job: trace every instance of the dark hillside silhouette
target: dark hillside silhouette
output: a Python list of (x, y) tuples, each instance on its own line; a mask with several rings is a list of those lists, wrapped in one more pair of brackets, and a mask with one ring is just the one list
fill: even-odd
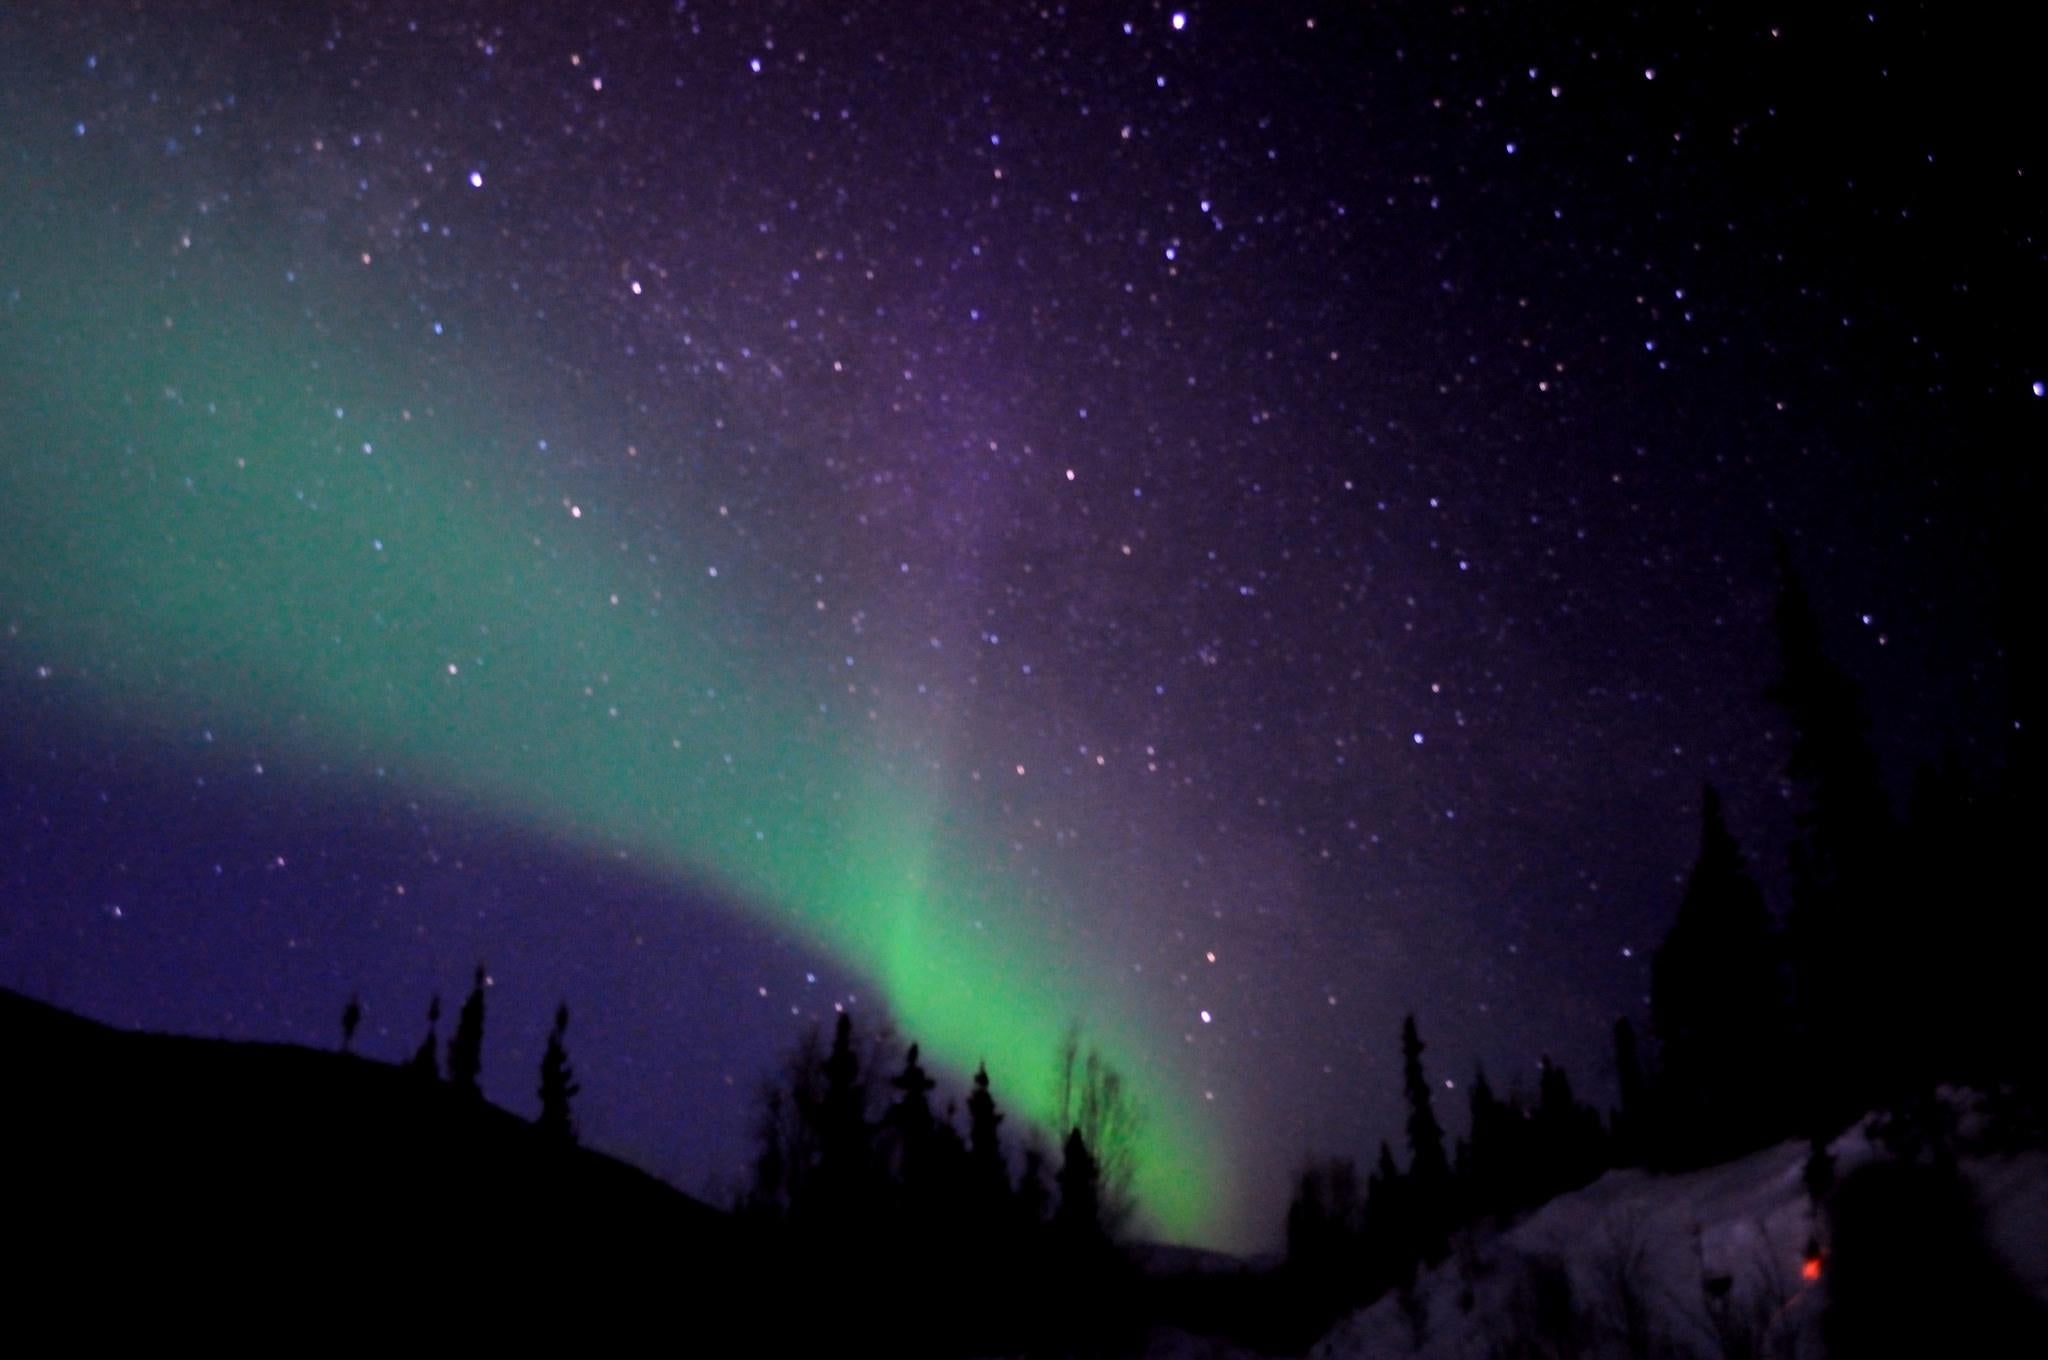
[[(1287, 1217), (1283, 1266), (1218, 1265), (1127, 1240), (1140, 1114), (1117, 1071), (1073, 1029), (1054, 1056), (1056, 1127), (1005, 1124), (1003, 1073), (929, 1071), (918, 1044), (859, 1031), (850, 1013), (806, 1034), (763, 1093), (751, 1185), (725, 1215), (578, 1143), (566, 1002), (555, 1011), (539, 1066), (539, 1118), (531, 1123), (482, 1097), (488, 975), (480, 965), (444, 1045), (438, 996), (412, 1056), (389, 1064), (357, 1050), (364, 1007), (348, 996), (338, 1050), (121, 1032), (3, 992), (0, 1019), (16, 1061), (4, 1123), (4, 1204), (28, 1322), (80, 1314), (99, 1288), (85, 1262), (145, 1262), (122, 1279), (122, 1299), (153, 1318), (230, 1295), (252, 1330), (268, 1304), (382, 1324), (423, 1317), (436, 1327), (511, 1326), (564, 1341), (640, 1323), (714, 1353), (1132, 1354), (1160, 1324), (1291, 1354), (1308, 1348), (1348, 1311), (1384, 1294), (1415, 1338), (1448, 1321), (1433, 1269), (1474, 1270), (1483, 1242), (1616, 1164), (1661, 1174), (1725, 1162), (1846, 1111), (1881, 1110), (1874, 1136), (1894, 1166), (1840, 1174), (1823, 1140), (1812, 1144), (1803, 1181), (1817, 1224), (1806, 1251), (1829, 1288), (1828, 1328), (1846, 1354), (1939, 1343), (1946, 1316), (1929, 1298), (1967, 1299), (1979, 1354), (2042, 1319), (2001, 1273), (1953, 1167), (1959, 1128), (1935, 1080), (1981, 1082), (1984, 1147), (2023, 1148), (2042, 1141), (2041, 1046), (2030, 1041), (2023, 988), (1984, 985), (2024, 969), (2022, 951), (1995, 949), (2023, 841), (2022, 767), (1980, 784), (1944, 767), (1922, 774), (1904, 821), (1891, 819), (1847, 678), (1829, 663), (1810, 609), (1789, 574), (1781, 615), (1795, 795), (1788, 916), (1777, 921), (1712, 787), (1702, 789), (1698, 853), (1649, 972), (1647, 1028), (1624, 1016), (1612, 1031), (1619, 1108), (1605, 1124), (1550, 1058), (1501, 1091), (1475, 1068), (1458, 1137), (1445, 1128), (1416, 1015), (1398, 1033), (1404, 1124), (1368, 1168), (1345, 1157), (1305, 1161)], [(1538, 1335), (1579, 1335), (1559, 1277), (1531, 1277)], [(1907, 968), (1902, 902), (1911, 898), (1952, 920)], [(1623, 1330), (1639, 1339), (1656, 1305), (1636, 1296)]]
[[(678, 1281), (693, 1281), (694, 1336), (757, 1323), (740, 1315), (740, 1294), (715, 1285), (742, 1270), (727, 1217), (626, 1164), (583, 1148), (564, 1153), (529, 1121), (391, 1065), (333, 1051), (119, 1031), (0, 989), (0, 1020), (13, 1064), (2, 1137), (6, 1240), (18, 1260), (11, 1323), (22, 1336), (39, 1317), (72, 1325), (81, 1291), (98, 1291), (118, 1263), (121, 1300), (141, 1319), (151, 1298), (185, 1318), (203, 1305), (210, 1334), (233, 1334), (276, 1306), (338, 1314), (361, 1326), (382, 1318), (447, 1324), (458, 1301), (477, 1328), (509, 1324), (521, 1310), (491, 1301), (548, 1295), (562, 1311), (535, 1328), (611, 1326), (636, 1312), (669, 1313)], [(434, 1289), (415, 1295), (405, 1279), (424, 1270)], [(602, 1305), (579, 1320), (576, 1301), (589, 1297)]]

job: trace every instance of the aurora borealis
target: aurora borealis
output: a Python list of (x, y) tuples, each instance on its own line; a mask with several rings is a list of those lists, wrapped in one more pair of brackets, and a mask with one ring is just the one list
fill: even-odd
[(820, 946), (881, 985), (899, 1024), (966, 1069), (986, 1060), (1030, 1092), (1049, 1092), (1062, 1035), (1075, 1022), (1131, 1077), (1149, 1116), (1140, 1163), (1195, 1171), (1143, 1184), (1144, 1201), (1176, 1232), (1203, 1228), (1214, 1160), (1114, 1014), (1096, 1015), (1088, 960), (1051, 956), (1048, 890), (1005, 880), (971, 832), (946, 825), (914, 736), (841, 699), (826, 663), (807, 684), (790, 655), (808, 644), (755, 600), (736, 639), (707, 587), (662, 562), (705, 555), (686, 541), (620, 565), (604, 544), (628, 517), (605, 505), (607, 487), (536, 514), (462, 474), (463, 454), (505, 440), (459, 402), (454, 413), (349, 421), (346, 405), (315, 409), (294, 388), (295, 375), (329, 371), (330, 392), (391, 391), (396, 373), (352, 373), (349, 350), (295, 341), (288, 311), (252, 301), (238, 315), (153, 325), (149, 313), (97, 317), (79, 300), (129, 281), (74, 273), (54, 258), (38, 272), (47, 296), (70, 300), (48, 317), (22, 309), (15, 337), (63, 337), (61, 346), (8, 353), (8, 362), (58, 413), (21, 412), (9, 473), (8, 579), (51, 581), (15, 621), (14, 637), (79, 698), (143, 728), (183, 724), (367, 775), (392, 776), (588, 849), (622, 848)]
[(1998, 585), (2044, 417), (2038, 174), (1995, 104), (1933, 116), (1922, 99), (1964, 38), (1844, 11), (1784, 31), (1758, 6), (1717, 23), (1590, 12), (1554, 29), (1509, 7), (702, 5), (209, 5), (161, 14), (108, 4), (10, 6), (0, 18), (0, 710), (1, 982), (119, 1022), (326, 1043), (343, 999), (362, 992), (378, 1052), (408, 1052), (427, 998), (490, 958), (500, 989), (486, 1085), (522, 1110), (538, 1026), (568, 996), (592, 1139), (697, 1188), (741, 1173), (753, 1086), (804, 1025), (845, 1004), (918, 1040), (956, 1082), (983, 1059), (1014, 1108), (1041, 1115), (1059, 1037), (1077, 1021), (1136, 1086), (1146, 1117), (1139, 1192), (1161, 1234), (1215, 1245), (1270, 1245), (1286, 1172), (1310, 1148), (1366, 1153), (1396, 1132), (1395, 1029), (1413, 1009), (1449, 1082), (1483, 1061), (1504, 1086), (1553, 1052), (1597, 1095), (1611, 1018), (1639, 1001), (1710, 777), (1760, 859), (1782, 831), (1782, 731), (1768, 705), (1771, 535), (1792, 542), (1899, 767), (1948, 749), (1979, 756), (2016, 717)]

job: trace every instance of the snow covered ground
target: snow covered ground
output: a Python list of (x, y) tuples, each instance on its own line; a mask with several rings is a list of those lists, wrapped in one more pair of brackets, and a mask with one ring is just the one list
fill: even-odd
[[(1802, 1181), (1808, 1146), (1794, 1141), (1727, 1164), (1677, 1176), (1622, 1169), (1545, 1206), (1504, 1233), (1461, 1241), (1441, 1267), (1423, 1273), (1405, 1297), (1389, 1295), (1340, 1324), (1311, 1354), (1324, 1360), (1414, 1355), (1444, 1360), (1512, 1355), (1720, 1357), (1738, 1355), (1807, 1360), (1821, 1356), (1819, 1326), (1824, 1285), (1805, 1258), (1810, 1242), (1820, 1238)], [(1985, 1211), (1987, 1239), (2015, 1277), (2036, 1299), (2048, 1299), (2048, 1154), (2038, 1151), (2007, 1158), (1964, 1157), (1960, 1166)], [(1866, 1119), (1831, 1145), (1840, 1176), (1877, 1156)]]

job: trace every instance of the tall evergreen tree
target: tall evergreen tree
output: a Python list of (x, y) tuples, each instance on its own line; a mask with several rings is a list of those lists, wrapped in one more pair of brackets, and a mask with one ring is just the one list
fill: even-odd
[(936, 1085), (923, 1068), (920, 1061), (920, 1045), (913, 1043), (908, 1047), (903, 1070), (890, 1080), (890, 1085), (901, 1094), (891, 1111), (891, 1122), (907, 1136), (921, 1136), (931, 1128), (933, 1120), (929, 1097)]
[(851, 1014), (841, 1011), (836, 1022), (831, 1048), (822, 1068), (824, 1082), (817, 1109), (816, 1210), (825, 1221), (838, 1228), (851, 1225), (869, 1188), (871, 1143), (867, 1114), (867, 1089), (861, 1078), (859, 1059), (854, 1048), (854, 1028)]
[(1818, 618), (1782, 539), (1777, 546), (1780, 586), (1776, 619), (1781, 652), (1781, 673), (1770, 692), (1792, 722), (1787, 774), (1803, 798), (1792, 857), (1793, 889), (1787, 932), (1795, 1011), (1805, 1046), (1810, 1129), (1828, 1126), (1882, 1093), (1898, 1039), (1907, 934), (1901, 875), (1895, 872), (1898, 841), (1859, 690), (1828, 654)]
[(457, 1028), (448, 1045), (448, 1080), (458, 1093), (475, 1100), (481, 1100), (480, 1077), (485, 1004), (484, 995), (487, 979), (484, 966), (480, 963), (475, 970), (473, 986), (458, 1015)]
[(1004, 1121), (992, 1094), (985, 1062), (978, 1067), (967, 1103), (969, 1122), (969, 1172), (974, 1194), (986, 1213), (1009, 1194), (1008, 1170), (1001, 1144), (999, 1125)]
[(1413, 1013), (1405, 1017), (1402, 1030), (1403, 1082), (1408, 1111), (1406, 1131), (1410, 1155), (1409, 1180), (1419, 1252), (1431, 1263), (1441, 1260), (1448, 1249), (1451, 1185), (1442, 1127), (1434, 1113), (1432, 1097), (1421, 1062), (1424, 1047)]
[(1662, 1162), (1697, 1166), (1748, 1151), (1786, 1131), (1786, 1029), (1773, 932), (1763, 898), (1726, 823), (1718, 793), (1709, 785), (1703, 789), (1700, 850), (1671, 930), (1654, 954), (1651, 969), (1651, 1022), (1660, 1053), (1660, 1105), (1667, 1123), (1656, 1152)]
[(1059, 1199), (1053, 1215), (1053, 1229), (1070, 1251), (1083, 1249), (1104, 1237), (1101, 1209), (1098, 1163), (1089, 1150), (1080, 1130), (1077, 1126), (1071, 1130), (1064, 1144), (1062, 1163), (1056, 1176)]
[(1794, 724), (1787, 774), (1807, 792), (1807, 803), (1799, 818), (1806, 832), (1797, 867), (1813, 886), (1853, 886), (1876, 867), (1868, 862), (1873, 846), (1894, 827), (1876, 756), (1868, 741), (1869, 723), (1857, 687), (1828, 655), (1821, 624), (1783, 540), (1776, 545), (1780, 587), (1775, 619), (1781, 651), (1781, 674), (1769, 692)]
[(1565, 1069), (1545, 1056), (1541, 1062), (1538, 1103), (1531, 1121), (1536, 1198), (1539, 1203), (1586, 1184), (1600, 1173), (1604, 1160), (1598, 1112), (1577, 1100)]
[(1403, 1178), (1397, 1164), (1389, 1142), (1383, 1139), (1372, 1171), (1368, 1177), (1368, 1198), (1371, 1202), (1376, 1195), (1383, 1194), (1400, 1183)]
[(1467, 1218), (1475, 1222), (1504, 1215), (1512, 1211), (1507, 1180), (1510, 1170), (1512, 1130), (1507, 1111), (1494, 1092), (1482, 1066), (1478, 1066), (1468, 1096), (1470, 1124), (1462, 1199)]
[(571, 1100), (580, 1091), (567, 1058), (564, 1039), (569, 1018), (568, 1009), (564, 1000), (558, 1007), (542, 1059), (539, 1092), (541, 1111), (538, 1127), (550, 1140), (573, 1145), (579, 1137), (571, 1111)]
[(892, 1138), (896, 1173), (902, 1186), (916, 1194), (929, 1190), (932, 1182), (935, 1123), (928, 1098), (936, 1085), (920, 1064), (920, 1046), (914, 1043), (908, 1048), (903, 1069), (889, 1083), (900, 1095), (884, 1117), (883, 1124)]
[(1409, 1183), (1398, 1168), (1389, 1142), (1382, 1140), (1373, 1172), (1368, 1175), (1364, 1210), (1366, 1294), (1375, 1294), (1412, 1275), (1418, 1258), (1417, 1235)]
[(343, 1035), (341, 1051), (345, 1053), (352, 1052), (352, 1045), (363, 1014), (358, 994), (352, 994), (343, 1011), (341, 1020)]
[(1055, 1177), (1058, 1199), (1038, 1262), (1048, 1297), (1047, 1321), (1063, 1343), (1058, 1354), (1086, 1354), (1108, 1342), (1120, 1299), (1114, 1291), (1113, 1227), (1106, 1221), (1101, 1166), (1079, 1127), (1072, 1127), (1063, 1143), (1061, 1163)]
[(438, 1080), (440, 1076), (438, 1025), (441, 1012), (441, 1001), (439, 995), (435, 993), (430, 1002), (427, 1033), (407, 1065), (409, 1070), (424, 1078)]

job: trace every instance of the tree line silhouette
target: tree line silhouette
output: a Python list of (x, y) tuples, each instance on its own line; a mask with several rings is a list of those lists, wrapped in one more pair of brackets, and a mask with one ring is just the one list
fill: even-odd
[(1893, 1148), (1909, 1151), (1942, 1144), (1953, 1115), (1934, 1095), (1938, 1083), (1970, 1085), (1990, 1097), (1995, 1138), (2014, 1145), (2043, 1139), (2044, 1054), (2022, 1009), (2027, 955), (2014, 936), (2012, 892), (2030, 879), (2021, 860), (2023, 791), (2031, 787), (2031, 733), (2015, 722), (1997, 775), (1975, 783), (1954, 763), (1920, 770), (1903, 818), (1892, 811), (1858, 689), (1830, 656), (1811, 602), (1781, 542), (1775, 623), (1782, 661), (1768, 695), (1790, 722), (1784, 786), (1797, 811), (1785, 862), (1789, 905), (1779, 921), (1728, 824), (1719, 791), (1703, 787), (1699, 848), (1670, 929), (1652, 957), (1647, 1035), (1623, 1015), (1612, 1030), (1617, 1107), (1605, 1118), (1575, 1097), (1564, 1069), (1544, 1058), (1534, 1100), (1496, 1093), (1481, 1069), (1469, 1086), (1469, 1129), (1447, 1155), (1414, 1015), (1402, 1025), (1406, 1168), (1387, 1142), (1363, 1179), (1350, 1159), (1313, 1160), (1300, 1171), (1286, 1219), (1287, 1269), (1306, 1336), (1390, 1289), (1419, 1309), (1411, 1288), (1417, 1268), (1445, 1260), (1459, 1231), (1507, 1221), (1617, 1165), (1672, 1172), (1716, 1164), (1794, 1137), (1812, 1139), (1806, 1185), (1818, 1208), (1835, 1188), (1826, 1142), (1859, 1116), (1876, 1110)]
[[(463, 1099), (481, 1103), (483, 1099), (481, 1081), (487, 971), (480, 962), (475, 969), (471, 988), (458, 1015), (456, 1030), (444, 1046), (440, 1039), (441, 997), (433, 994), (427, 1013), (427, 1030), (419, 1046), (403, 1066), (421, 1080), (443, 1082)], [(580, 1140), (570, 1104), (580, 1091), (567, 1056), (565, 1038), (570, 1016), (567, 1002), (558, 1003), (540, 1066), (538, 1093), (541, 1109), (535, 1125), (550, 1142), (572, 1146)], [(359, 996), (351, 995), (342, 1012), (342, 1052), (353, 1054), (355, 1036), (364, 1014)]]
[[(840, 1013), (827, 1046), (816, 1026), (803, 1033), (778, 1074), (762, 1084), (750, 1180), (731, 1207), (755, 1271), (800, 1281), (810, 1305), (760, 1322), (762, 1332), (795, 1345), (845, 1336), (849, 1317), (912, 1285), (918, 1294), (888, 1333), (894, 1353), (943, 1355), (992, 1352), (1117, 1353), (1129, 1348), (1142, 1326), (1132, 1270), (1116, 1241), (1138, 1208), (1131, 1188), (1140, 1116), (1115, 1069), (1072, 1028), (1058, 1054), (1052, 1104), (1065, 1133), (1055, 1158), (1034, 1130), (1009, 1139), (987, 1066), (977, 1068), (963, 1103), (941, 1095), (914, 1041), (884, 1078), (888, 1040), (878, 1035), (862, 1053), (851, 1014)], [(426, 1034), (402, 1068), (416, 1080), (447, 1088), (459, 1101), (480, 1104), (487, 971), (479, 964), (451, 1037), (440, 1038), (441, 997), (429, 1000)], [(551, 1143), (571, 1147), (579, 1140), (571, 1103), (580, 1090), (566, 1053), (567, 1003), (558, 1006), (540, 1063), (538, 1131)], [(342, 1012), (342, 1052), (352, 1054), (363, 1011), (353, 995)]]
[[(1395, 1290), (1419, 1334), (1426, 1324), (1416, 1274), (1449, 1258), (1465, 1234), (1505, 1224), (1618, 1165), (1673, 1172), (1715, 1164), (1796, 1136), (1813, 1140), (1806, 1185), (1817, 1207), (1837, 1188), (1824, 1142), (1861, 1114), (1880, 1110), (1895, 1147), (1939, 1146), (1949, 1134), (1936, 1083), (1969, 1084), (1990, 1096), (2002, 1138), (2026, 1144), (2043, 1139), (2043, 1056), (2020, 1008), (2027, 955), (2010, 945), (2011, 885), (2027, 881), (2019, 859), (2022, 795), (2031, 777), (2031, 735), (2017, 723), (1997, 775), (1973, 782), (1953, 763), (1918, 774), (1904, 817), (1892, 811), (1857, 690), (1827, 652), (1814, 610), (1781, 545), (1776, 625), (1782, 664), (1768, 694), (1790, 721), (1784, 790), (1795, 807), (1782, 920), (1772, 910), (1714, 786), (1702, 788), (1699, 846), (1670, 928), (1651, 958), (1647, 1026), (1625, 1015), (1613, 1027), (1613, 1076), (1620, 1103), (1602, 1117), (1547, 1055), (1538, 1064), (1534, 1092), (1496, 1089), (1481, 1067), (1466, 1087), (1466, 1133), (1452, 1139), (1439, 1118), (1417, 1017), (1406, 1016), (1399, 1037), (1405, 1118), (1399, 1148), (1385, 1140), (1364, 1175), (1350, 1158), (1314, 1159), (1300, 1170), (1285, 1220), (1286, 1263), (1272, 1278), (1149, 1288), (1118, 1239), (1132, 1220), (1138, 1114), (1114, 1069), (1072, 1031), (1058, 1055), (1053, 1147), (1007, 1123), (985, 1064), (961, 1098), (941, 1092), (916, 1043), (859, 1042), (852, 1015), (804, 1034), (760, 1095), (750, 1178), (732, 1207), (751, 1258), (799, 1283), (804, 1304), (768, 1327), (795, 1343), (843, 1337), (848, 1318), (874, 1314), (895, 1353), (1119, 1353), (1164, 1314), (1286, 1348), (1307, 1345), (1345, 1312)], [(481, 966), (444, 1047), (438, 995), (408, 1069), (479, 1103), (486, 976)], [(563, 1146), (577, 1143), (565, 1004), (557, 1008), (540, 1066), (538, 1129)], [(342, 1014), (343, 1049), (350, 1052), (363, 1011), (353, 996)]]
[(1116, 1349), (1138, 1323), (1127, 1288), (1130, 1269), (1115, 1247), (1115, 1233), (1131, 1213), (1132, 1152), (1138, 1116), (1116, 1072), (1072, 1030), (1061, 1053), (1055, 1105), (1066, 1128), (1056, 1163), (1033, 1133), (1006, 1144), (1002, 1111), (986, 1064), (976, 1070), (962, 1110), (953, 1099), (937, 1107), (938, 1084), (923, 1066), (919, 1044), (909, 1043), (890, 1076), (878, 1079), (891, 1047), (879, 1037), (862, 1057), (852, 1015), (841, 1012), (828, 1048), (815, 1028), (805, 1034), (761, 1097), (751, 1181), (735, 1207), (761, 1249), (809, 1285), (821, 1308), (811, 1321), (816, 1339), (827, 1340), (845, 1313), (914, 1287), (901, 1326), (888, 1335), (898, 1353), (1004, 1353), (1053, 1349), (1066, 1354)]

